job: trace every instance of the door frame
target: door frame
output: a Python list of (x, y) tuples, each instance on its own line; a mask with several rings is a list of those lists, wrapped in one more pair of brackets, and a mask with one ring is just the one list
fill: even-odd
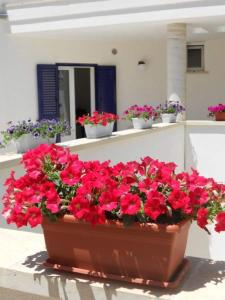
[[(65, 141), (73, 139), (76, 139), (76, 121), (75, 123), (76, 117), (76, 112), (75, 107), (76, 99), (75, 94), (76, 96), (75, 89), (75, 83), (74, 85), (75, 80), (75, 76), (74, 69), (79, 68), (85, 68), (90, 69), (90, 83), (91, 101), (90, 105), (91, 109), (91, 112), (95, 111), (96, 107), (96, 102), (95, 104), (96, 99), (95, 78), (95, 66), (97, 65), (83, 64), (70, 64), (64, 63), (66, 64), (56, 63), (58, 71), (62, 70), (69, 71), (69, 100), (70, 106), (71, 134), (61, 138), (63, 139), (61, 140)], [(74, 124), (73, 122), (72, 120), (74, 120)], [(74, 99), (74, 101), (71, 100)]]

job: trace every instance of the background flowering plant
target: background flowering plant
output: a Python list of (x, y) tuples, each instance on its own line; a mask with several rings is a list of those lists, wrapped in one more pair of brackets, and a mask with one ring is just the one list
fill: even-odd
[(78, 118), (77, 122), (81, 124), (83, 126), (89, 124), (93, 125), (97, 125), (99, 124), (105, 126), (109, 123), (111, 123), (115, 121), (119, 118), (117, 115), (110, 113), (104, 112), (100, 113), (96, 111), (89, 115), (83, 115), (83, 116)]
[(137, 105), (132, 105), (134, 106), (130, 106), (123, 114), (125, 119), (130, 120), (132, 120), (132, 118), (152, 119), (156, 119), (158, 115), (154, 107), (149, 105), (145, 105), (141, 106)]
[(214, 106), (210, 106), (208, 107), (209, 115), (210, 117), (214, 117), (215, 113), (220, 112), (225, 112), (225, 105), (223, 104), (219, 104)]
[(67, 121), (62, 121), (60, 120), (58, 121), (54, 119), (52, 120), (44, 120), (44, 119), (40, 121), (37, 121), (34, 125), (32, 129), (32, 135), (36, 138), (40, 137), (45, 138), (53, 138), (58, 134), (65, 135), (70, 133), (70, 129), (71, 129)]
[(134, 161), (126, 163), (119, 163), (114, 166), (110, 166), (110, 162), (88, 161), (87, 162), (79, 160), (78, 156), (70, 153), (68, 149), (54, 145), (43, 145), (31, 150), (24, 154), (22, 159), (26, 172), (21, 178), (15, 179), (13, 171), (5, 183), (7, 190), (3, 198), (3, 213), (8, 223), (15, 223), (18, 227), (29, 224), (33, 227), (42, 223), (42, 217), (46, 216), (52, 220), (56, 220), (66, 214), (73, 214), (77, 220), (99, 224), (104, 223), (108, 220), (116, 220), (126, 225), (136, 222), (141, 223), (175, 224), (187, 218), (196, 219), (199, 226), (205, 229), (207, 224), (215, 221), (215, 230), (219, 232), (225, 230), (225, 186), (217, 183), (212, 179), (203, 177), (193, 170), (191, 174), (185, 172), (175, 174), (175, 163), (160, 162), (149, 157), (143, 158), (140, 162)]
[(13, 123), (12, 121), (8, 122), (9, 127), (4, 131), (1, 132), (3, 136), (3, 140), (4, 144), (5, 144), (9, 143), (12, 139), (16, 140), (20, 138), (22, 135), (27, 134), (32, 132), (34, 124), (29, 118), (28, 121), (24, 120), (20, 122), (18, 122), (14, 124)]
[(15, 140), (19, 139), (22, 135), (26, 134), (30, 134), (35, 138), (40, 138), (38, 137), (47, 138), (52, 138), (56, 136), (58, 134), (65, 134), (69, 133), (70, 129), (70, 128), (69, 124), (65, 121), (49, 120), (43, 120), (35, 122), (33, 122), (29, 118), (28, 121), (24, 120), (20, 122), (20, 121), (14, 124), (10, 121), (8, 124), (9, 126), (6, 131), (0, 132), (3, 134), (3, 138), (4, 144), (8, 144), (11, 140)]
[(177, 101), (169, 101), (167, 102), (163, 105), (160, 104), (157, 108), (158, 112), (161, 114), (176, 114), (184, 112), (185, 110), (184, 106), (183, 106)]

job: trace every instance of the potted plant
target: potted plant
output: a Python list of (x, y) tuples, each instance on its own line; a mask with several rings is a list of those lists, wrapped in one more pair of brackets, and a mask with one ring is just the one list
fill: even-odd
[(153, 123), (153, 120), (157, 118), (157, 113), (153, 106), (147, 105), (140, 106), (138, 105), (132, 105), (123, 113), (124, 117), (124, 119), (132, 121), (134, 129), (144, 129), (151, 128)]
[(185, 108), (177, 101), (168, 101), (163, 105), (159, 105), (159, 107), (157, 108), (160, 115), (163, 123), (175, 123), (177, 119), (177, 115), (180, 114), (182, 114), (185, 110)]
[(51, 120), (45, 119), (38, 121), (34, 124), (32, 131), (32, 134), (36, 141), (38, 145), (46, 143), (51, 144), (56, 142), (56, 139), (57, 135), (65, 135), (70, 133), (70, 129), (71, 129), (67, 121), (56, 120), (54, 119)]
[(9, 142), (13, 142), (15, 145), (18, 153), (23, 153), (27, 150), (31, 148), (37, 146), (35, 145), (31, 145), (34, 143), (34, 139), (32, 135), (32, 131), (34, 126), (34, 123), (30, 120), (32, 119), (28, 119), (28, 121), (25, 120), (14, 123), (12, 121), (8, 122), (9, 127), (4, 131), (1, 132), (3, 136), (3, 141), (6, 146)]
[(10, 126), (6, 130), (2, 132), (4, 144), (6, 145), (10, 142), (13, 142), (15, 145), (18, 153), (23, 153), (30, 149), (32, 149), (43, 143), (55, 143), (57, 134), (65, 134), (69, 133), (70, 128), (67, 122), (63, 121), (51, 120), (44, 120), (33, 122), (29, 118), (28, 121), (23, 120), (18, 122), (14, 124), (11, 120), (8, 124)]
[(210, 117), (214, 117), (216, 121), (225, 121), (225, 105), (223, 104), (219, 104), (214, 106), (210, 106), (208, 107), (209, 115)]
[(84, 116), (78, 118), (77, 122), (84, 126), (87, 139), (88, 138), (98, 138), (110, 136), (112, 135), (113, 127), (115, 122), (118, 118), (118, 116), (114, 114), (105, 112), (100, 113), (96, 111), (89, 115), (82, 115)]
[(201, 176), (195, 171), (190, 174), (184, 172), (179, 174), (175, 173), (176, 164), (172, 163), (166, 163), (146, 157), (139, 162), (134, 161), (111, 166), (109, 161), (104, 162), (94, 161), (81, 161), (76, 154), (70, 154), (68, 148), (44, 144), (25, 153), (22, 159), (26, 172), (21, 178), (15, 179), (13, 171), (5, 184), (7, 189), (3, 199), (3, 215), (9, 223), (15, 223), (18, 227), (30, 225), (32, 227), (42, 224), (49, 259), (45, 264), (56, 269), (106, 278), (121, 280), (138, 283), (173, 287), (178, 283), (185, 271), (187, 266), (184, 256), (189, 228), (192, 220), (197, 220), (198, 225), (207, 231), (207, 224), (215, 221), (215, 230), (219, 232), (225, 231), (225, 185), (219, 184), (212, 179), (208, 179)]

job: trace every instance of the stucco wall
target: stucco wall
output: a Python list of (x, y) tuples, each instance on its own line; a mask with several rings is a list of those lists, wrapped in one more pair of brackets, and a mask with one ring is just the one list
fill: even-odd
[(187, 73), (187, 119), (198, 120), (202, 120), (206, 119), (208, 114), (207, 107), (212, 104), (225, 103), (225, 85), (224, 81), (225, 75), (225, 59), (224, 55), (225, 49), (225, 39), (212, 39), (214, 40), (209, 40), (204, 43), (205, 47), (205, 68), (206, 72), (200, 73)]

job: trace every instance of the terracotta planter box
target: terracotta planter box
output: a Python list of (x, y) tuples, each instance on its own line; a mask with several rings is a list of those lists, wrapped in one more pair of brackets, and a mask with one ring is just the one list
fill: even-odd
[(218, 121), (225, 121), (225, 112), (219, 112), (215, 113), (215, 120)]
[(51, 222), (46, 219), (43, 222), (43, 228), (46, 245), (49, 257), (46, 265), (61, 270), (68, 271), (100, 277), (119, 280), (123, 280), (136, 283), (157, 285), (167, 287), (171, 281), (173, 282), (176, 274), (179, 273), (179, 279), (184, 272), (186, 265), (184, 262), (184, 256), (189, 228), (191, 223), (189, 219), (177, 225), (158, 225), (154, 224), (140, 225), (135, 225), (125, 228), (120, 222), (112, 222), (102, 225), (93, 226), (87, 223), (77, 222), (73, 216), (66, 215), (60, 220), (56, 222)]

